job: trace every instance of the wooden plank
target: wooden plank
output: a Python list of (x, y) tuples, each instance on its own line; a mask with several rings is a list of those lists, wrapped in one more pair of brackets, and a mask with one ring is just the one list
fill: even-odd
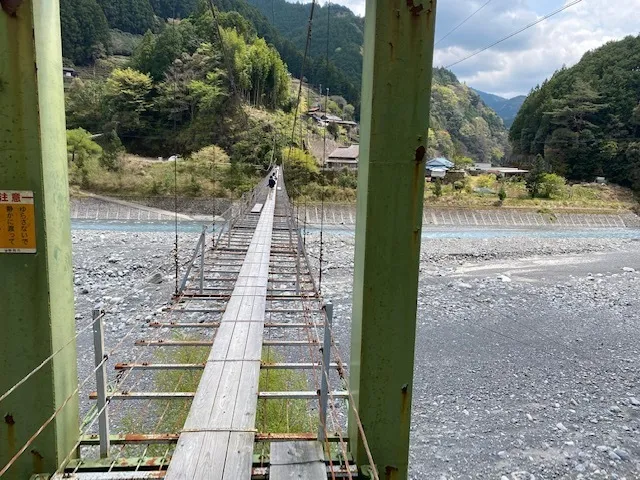
[(250, 433), (231, 432), (224, 469), (223, 480), (233, 480), (250, 479), (252, 471), (253, 450), (254, 444), (254, 434)]
[(253, 207), (251, 211), (252, 214), (261, 213), (263, 206), (264, 205), (260, 203), (256, 203)]
[(178, 441), (175, 452), (180, 452), (179, 456), (174, 453), (169, 464), (165, 478), (179, 480), (188, 480), (193, 478), (196, 470), (197, 464), (196, 460), (199, 456), (203, 443), (205, 433), (189, 433), (181, 433)]
[(210, 411), (210, 402), (215, 399), (219, 387), (223, 372), (224, 363), (220, 362), (216, 362), (204, 369), (199, 385), (184, 426), (185, 429), (196, 429), (203, 425), (205, 425), (209, 417)]
[[(226, 455), (228, 449), (230, 432), (208, 432), (204, 434), (199, 457), (197, 459), (193, 458), (194, 463), (196, 463), (194, 474), (191, 478), (195, 480), (206, 480), (222, 478), (225, 466)], [(168, 472), (165, 478), (169, 478)]]
[(254, 429), (256, 416), (258, 387), (260, 368), (259, 362), (242, 362), (242, 369), (240, 381), (240, 387), (236, 399), (231, 426), (233, 430), (239, 430), (248, 431)]
[(224, 362), (224, 368), (219, 387), (215, 397), (210, 403), (210, 411), (207, 420), (196, 428), (221, 430), (219, 429), (231, 429), (233, 415), (240, 386), (240, 382), (243, 362)]
[(316, 441), (297, 441), (295, 442), (289, 442), (275, 443), (271, 444), (271, 459), (269, 473), (270, 480), (292, 480), (296, 479), (315, 480), (327, 480), (327, 473), (324, 460), (324, 453), (321, 443)]

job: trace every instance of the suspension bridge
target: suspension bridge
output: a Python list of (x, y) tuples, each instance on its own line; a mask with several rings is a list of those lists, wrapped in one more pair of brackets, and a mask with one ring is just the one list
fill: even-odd
[[(350, 455), (345, 427), (336, 412), (349, 403), (345, 369), (335, 347), (331, 326), (332, 306), (324, 303), (317, 286), (280, 170), (277, 166), (270, 174), (278, 178), (274, 189), (268, 186), (265, 178), (245, 200), (239, 211), (210, 234), (205, 227), (199, 238), (171, 307), (162, 320), (149, 323), (148, 328), (190, 332), (189, 340), (137, 338), (134, 345), (152, 348), (210, 347), (206, 360), (195, 364), (140, 362), (119, 363), (114, 367), (123, 374), (117, 382), (117, 388), (107, 389), (105, 381), (98, 382), (98, 391), (91, 395), (97, 401), (99, 435), (87, 435), (79, 445), (92, 453), (91, 445), (99, 444), (101, 455), (109, 461), (81, 457), (69, 463), (66, 468), (79, 478), (102, 469), (105, 478), (122, 478), (123, 472), (170, 479), (243, 479), (260, 478), (283, 479), (358, 478), (358, 471)], [(121, 402), (149, 402), (159, 400), (177, 402), (192, 401), (183, 426), (175, 431), (156, 434), (135, 433), (111, 436), (105, 405)], [(269, 432), (267, 419), (258, 417), (258, 402), (279, 402), (286, 411), (291, 401), (304, 402), (304, 409), (316, 412), (307, 420), (311, 427), (305, 432)], [(166, 370), (196, 370), (202, 374), (196, 391), (136, 391), (137, 381), (127, 383), (126, 379)], [(269, 374), (271, 370), (303, 372), (309, 390), (261, 391), (260, 384), (270, 385)], [(169, 447), (161, 457), (113, 457), (113, 447), (165, 442)], [(103, 352), (96, 354), (96, 366), (102, 368)], [(94, 318), (100, 323), (101, 311)]]

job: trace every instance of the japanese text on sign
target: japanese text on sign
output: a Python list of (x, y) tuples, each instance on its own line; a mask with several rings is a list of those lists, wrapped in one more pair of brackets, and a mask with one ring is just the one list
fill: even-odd
[(35, 216), (33, 192), (29, 191), (22, 191), (0, 190), (0, 253), (36, 253)]

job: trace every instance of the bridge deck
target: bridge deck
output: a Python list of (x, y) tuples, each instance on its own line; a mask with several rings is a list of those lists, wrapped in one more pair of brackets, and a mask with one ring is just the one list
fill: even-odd
[(327, 470), (325, 464), (323, 448), (321, 443), (317, 441), (297, 441), (295, 442), (288, 442), (276, 443), (271, 446), (271, 462), (269, 480), (296, 480), (300, 479), (311, 480), (327, 480)]
[(268, 279), (275, 205), (275, 191), (270, 191), (261, 211), (259, 220), (222, 318), (188, 417), (174, 453), (166, 475), (166, 479), (225, 479), (251, 479), (252, 457), (254, 444), (259, 375), (267, 294)]

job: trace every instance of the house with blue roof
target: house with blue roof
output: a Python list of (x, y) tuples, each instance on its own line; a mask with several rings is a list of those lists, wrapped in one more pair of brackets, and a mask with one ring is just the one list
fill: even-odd
[(450, 169), (454, 167), (454, 163), (444, 157), (439, 157), (429, 160), (426, 164), (426, 169), (439, 168)]
[(426, 166), (426, 176), (433, 178), (444, 178), (448, 170), (452, 169), (454, 167), (454, 163), (444, 157), (438, 157), (427, 161)]

